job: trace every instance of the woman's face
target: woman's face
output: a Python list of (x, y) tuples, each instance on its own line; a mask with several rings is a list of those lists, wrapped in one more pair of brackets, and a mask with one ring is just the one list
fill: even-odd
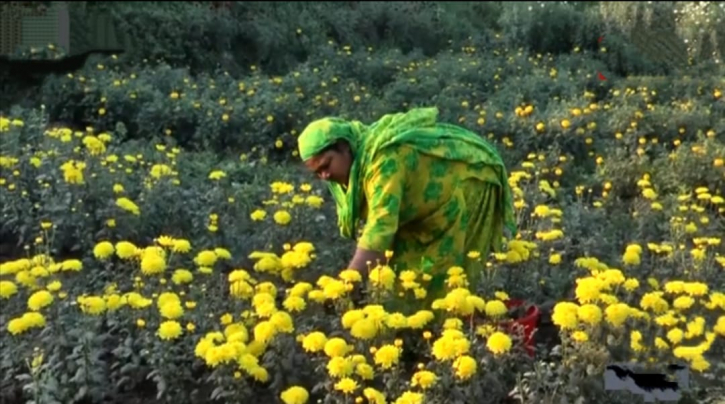
[(339, 144), (338, 147), (328, 149), (308, 160), (305, 163), (309, 170), (316, 174), (320, 178), (326, 181), (332, 181), (344, 186), (348, 186), (350, 170), (352, 163), (352, 158), (349, 147), (345, 144)]

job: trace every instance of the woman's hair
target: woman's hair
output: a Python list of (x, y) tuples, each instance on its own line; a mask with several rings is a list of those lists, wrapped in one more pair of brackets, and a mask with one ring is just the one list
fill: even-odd
[(342, 139), (338, 139), (338, 140), (326, 147), (321, 150), (319, 154), (325, 153), (329, 151), (333, 151), (340, 152), (340, 153), (347, 150), (351, 152), (350, 146), (346, 140)]

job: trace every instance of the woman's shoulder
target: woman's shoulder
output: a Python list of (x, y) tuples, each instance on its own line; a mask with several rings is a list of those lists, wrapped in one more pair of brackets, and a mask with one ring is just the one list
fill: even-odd
[(367, 171), (371, 173), (379, 170), (384, 167), (395, 167), (397, 172), (414, 169), (421, 157), (421, 153), (416, 149), (410, 145), (402, 143), (397, 143), (386, 146), (380, 149), (373, 155), (367, 167)]
[(453, 171), (454, 168), (449, 161), (424, 152), (418, 149), (413, 145), (402, 143), (393, 145), (380, 150), (369, 164), (365, 168), (364, 179), (371, 181), (377, 181), (390, 179), (392, 177), (406, 178), (406, 181), (411, 181), (410, 186), (418, 186), (422, 184), (427, 183), (431, 176), (438, 177), (444, 173)]
[(399, 157), (412, 154), (419, 154), (418, 150), (413, 146), (407, 143), (401, 142), (396, 142), (379, 148), (375, 153), (372, 160), (376, 160)]

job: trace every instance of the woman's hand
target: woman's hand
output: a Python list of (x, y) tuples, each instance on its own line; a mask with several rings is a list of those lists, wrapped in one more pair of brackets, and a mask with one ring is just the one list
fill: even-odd
[(385, 260), (385, 252), (372, 251), (366, 250), (358, 247), (355, 253), (353, 258), (348, 266), (348, 269), (354, 269), (363, 274), (367, 272), (369, 268), (373, 268), (378, 265), (383, 263)]
[(365, 276), (370, 269), (384, 262), (385, 258), (385, 252), (370, 251), (358, 247), (348, 268), (356, 270), (362, 274), (362, 282), (356, 286), (354, 291), (351, 297), (355, 307), (360, 307), (364, 304), (367, 304), (367, 277)]

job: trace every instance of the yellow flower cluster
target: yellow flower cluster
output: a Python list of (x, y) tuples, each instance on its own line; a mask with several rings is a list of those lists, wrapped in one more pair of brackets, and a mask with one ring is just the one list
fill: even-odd
[[(589, 270), (593, 275), (577, 279), (576, 296), (579, 304), (571, 302), (560, 302), (554, 308), (552, 319), (555, 324), (567, 332), (574, 341), (581, 343), (591, 341), (590, 335), (601, 329), (613, 332), (627, 325), (642, 329), (654, 326), (658, 328), (651, 341), (646, 341), (641, 332), (636, 329), (630, 333), (630, 344), (633, 352), (647, 355), (652, 359), (653, 350), (670, 350), (676, 358), (688, 360), (693, 369), (703, 371), (711, 366), (703, 355), (709, 350), (717, 335), (725, 336), (725, 316), (719, 315), (710, 329), (704, 316), (717, 310), (725, 310), (725, 294), (709, 290), (708, 285), (701, 282), (668, 281), (661, 288), (657, 280), (650, 278), (646, 282), (650, 290), (642, 294), (637, 307), (625, 303), (641, 286), (637, 279), (626, 278), (621, 270), (610, 268), (595, 259), (578, 259), (576, 264)], [(641, 252), (639, 245), (629, 245), (627, 252), (638, 256)], [(693, 345), (679, 345), (685, 341), (700, 338), (701, 343)], [(702, 314), (695, 314), (698, 305), (703, 310)]]
[(285, 245), (285, 252), (280, 256), (274, 253), (254, 251), (250, 254), (248, 258), (255, 260), (254, 270), (259, 272), (277, 276), (281, 276), (283, 280), (288, 282), (293, 280), (295, 271), (308, 265), (314, 257), (314, 246), (308, 242), (300, 242), (293, 246)]
[[(716, 344), (725, 334), (725, 300), (718, 275), (725, 266), (719, 229), (725, 207), (722, 191), (707, 178), (720, 178), (724, 165), (716, 127), (702, 129), (703, 140), (688, 142), (692, 128), (676, 127), (668, 164), (631, 166), (652, 172), (622, 175), (613, 157), (596, 147), (604, 135), (623, 145), (618, 151), (633, 147), (635, 160), (664, 145), (662, 139), (636, 134), (647, 111), (652, 111), (653, 90), (644, 87), (612, 89), (612, 97), (640, 97), (647, 109), (632, 111), (633, 120), (607, 134), (602, 129), (601, 114), (614, 106), (585, 91), (583, 104), (565, 106), (564, 113), (547, 119), (539, 115), (543, 107), (529, 103), (516, 106), (512, 121), (523, 122), (538, 136), (582, 137), (600, 184), (570, 184), (568, 163), (581, 156), (532, 151), (509, 175), (520, 232), (515, 238), (503, 240), (503, 249), (490, 256), (471, 251), (468, 256), (487, 280), (476, 284), (461, 267), (446, 268), (445, 294), (424, 305), (432, 275), (413, 269), (398, 272), (390, 262), (363, 272), (348, 269), (311, 278), (318, 252), (310, 241), (284, 245), (281, 252), (255, 251), (248, 255), (252, 267), (236, 267), (230, 250), (213, 247), (235, 201), (229, 174), (219, 168), (209, 168), (198, 176), (225, 201), (202, 214), (209, 238), (183, 239), (162, 234), (148, 246), (138, 246), (112, 228), (128, 219), (147, 219), (154, 211), (148, 192), (160, 184), (180, 185), (180, 148), (157, 145), (153, 155), (130, 151), (116, 155), (110, 133), (52, 128), (42, 140), (53, 146), (26, 156), (0, 155), (0, 192), (25, 202), (30, 191), (55, 188), (54, 181), (75, 193), (99, 183), (110, 198), (111, 214), (100, 219), (108, 225), (87, 256), (56, 262), (46, 254), (0, 263), (0, 302), (13, 307), (4, 326), (15, 338), (57, 325), (58, 311), (69, 307), (94, 320), (106, 314), (136, 326), (146, 341), (155, 337), (154, 344), (192, 342), (196, 359), (212, 368), (264, 382), (272, 378), (263, 359), (276, 342), (298, 340), (296, 348), (309, 354), (328, 379), (328, 394), (344, 396), (348, 402), (421, 404), (436, 386), (475, 380), (491, 362), (515, 353), (517, 348), (506, 327), (509, 297), (498, 289), (497, 274), (537, 274), (533, 283), (547, 288), (551, 278), (578, 276), (571, 301), (563, 299), (554, 308), (553, 319), (576, 358), (584, 362), (588, 347), (624, 351), (635, 359), (652, 362), (680, 357), (698, 371), (716, 371)], [(277, 224), (297, 238), (295, 223), (309, 224), (325, 201), (311, 184), (274, 181), (262, 203), (245, 214), (260, 226)], [(632, 229), (659, 225), (657, 239), (646, 229), (623, 246), (600, 245), (599, 238), (574, 236), (577, 221), (593, 213), (608, 214), (609, 204), (625, 193), (632, 198)], [(128, 274), (120, 291), (116, 285), (68, 297), (63, 277), (89, 267), (90, 254), (97, 259), (93, 274)], [(507, 119), (511, 112), (495, 111), (489, 119), (484, 105), (463, 99), (461, 123), (471, 119), (480, 126)], [(684, 160), (705, 168), (697, 184), (673, 185), (669, 177), (654, 172), (680, 171)], [(279, 394), (285, 404), (304, 404), (311, 399), (305, 386), (291, 386)], [(393, 396), (374, 382), (398, 372), (410, 381)], [(389, 298), (410, 296), (416, 305), (408, 315), (387, 306)], [(11, 137), (25, 124), (20, 120), (0, 117), (0, 132)], [(55, 180), (40, 175), (38, 184), (22, 182), (27, 170), (40, 170), (50, 166)], [(55, 229), (49, 216), (42, 221), (36, 247), (41, 248)], [(570, 251), (614, 254), (605, 261), (622, 265), (620, 270), (592, 257), (575, 258)], [(220, 117), (225, 125), (236, 118), (227, 98), (219, 99)], [(359, 308), (352, 303), (353, 294), (366, 287), (372, 301)], [(351, 86), (349, 98), (364, 103), (371, 96), (366, 89)], [(263, 79), (238, 85), (242, 96), (253, 96)], [(170, 92), (170, 102), (183, 103), (189, 93), (180, 89)], [(424, 63), (413, 63), (401, 72), (430, 73)], [(318, 95), (315, 104), (337, 106), (336, 96)], [(225, 266), (227, 284), (220, 288), (212, 274)], [(269, 111), (255, 111), (268, 124), (281, 122)], [(508, 149), (520, 146), (511, 135), (498, 139)], [(419, 362), (414, 370), (406, 369), (406, 353)], [(543, 72), (555, 80), (562, 75), (549, 65)], [(291, 143), (280, 137), (273, 145), (282, 149)], [(688, 102), (672, 101), (684, 110), (694, 106)], [(320, 84), (323, 88), (339, 81), (333, 77)], [(637, 183), (633, 192), (620, 192), (631, 184)], [(282, 78), (273, 78), (269, 85), (280, 85)], [(124, 175), (138, 174), (135, 184)], [(196, 110), (203, 105), (191, 99)], [(557, 205), (567, 198), (571, 205)]]
[[(272, 198), (263, 201), (263, 205), (268, 206), (278, 206), (273, 215), (273, 219), (278, 225), (285, 226), (291, 222), (292, 218), (290, 211), (296, 207), (301, 205), (305, 205), (314, 209), (320, 209), (324, 202), (323, 198), (315, 194), (311, 194), (312, 188), (310, 184), (303, 184), (299, 186), (300, 194), (294, 194), (295, 186), (289, 183), (277, 181), (270, 185), (272, 194)], [(257, 208), (250, 214), (250, 218), (254, 221), (264, 221), (267, 216), (267, 211), (263, 208)]]

